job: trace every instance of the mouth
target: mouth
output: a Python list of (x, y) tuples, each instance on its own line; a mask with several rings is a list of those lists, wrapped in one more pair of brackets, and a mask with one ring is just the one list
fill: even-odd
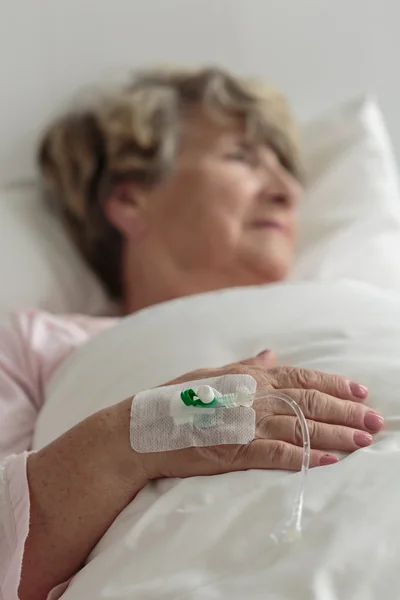
[(252, 224), (253, 228), (261, 230), (274, 230), (283, 234), (288, 235), (288, 228), (284, 224), (274, 220), (268, 219), (262, 219), (253, 222)]

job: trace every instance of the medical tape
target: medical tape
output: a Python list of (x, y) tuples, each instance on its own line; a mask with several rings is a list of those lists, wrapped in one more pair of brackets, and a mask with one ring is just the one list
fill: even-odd
[(192, 447), (215, 446), (229, 444), (241, 445), (250, 443), (255, 437), (256, 422), (255, 412), (251, 406), (204, 408), (185, 405), (180, 394), (189, 388), (196, 389), (207, 384), (222, 394), (239, 394), (250, 395), (256, 393), (257, 382), (251, 375), (226, 375), (218, 377), (193, 381), (142, 391), (134, 396), (131, 407), (130, 434), (131, 448), (140, 453), (162, 452)]

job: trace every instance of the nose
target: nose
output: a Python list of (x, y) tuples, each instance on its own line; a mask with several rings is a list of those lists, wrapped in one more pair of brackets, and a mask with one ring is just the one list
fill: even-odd
[(293, 209), (298, 205), (301, 195), (301, 185), (282, 167), (280, 166), (271, 173), (265, 182), (265, 194), (269, 202), (277, 206), (288, 209)]
[(295, 205), (294, 204), (292, 196), (288, 193), (284, 192), (275, 192), (271, 193), (270, 191), (269, 195), (269, 199), (274, 205), (279, 206), (285, 208), (291, 208)]

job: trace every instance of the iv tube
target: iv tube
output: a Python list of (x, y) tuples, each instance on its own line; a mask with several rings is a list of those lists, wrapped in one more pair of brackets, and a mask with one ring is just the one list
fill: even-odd
[(251, 406), (256, 399), (275, 399), (286, 402), (293, 410), (300, 424), (303, 441), (303, 456), (300, 477), (300, 485), (295, 499), (290, 517), (281, 529), (276, 530), (271, 536), (276, 543), (284, 541), (291, 542), (301, 537), (305, 484), (310, 462), (310, 440), (308, 426), (302, 410), (294, 400), (284, 393), (277, 391), (270, 392), (266, 391), (253, 394), (230, 394), (224, 395), (216, 399), (219, 406), (231, 407), (236, 406)]
[(242, 392), (222, 395), (216, 390), (206, 385), (200, 387), (196, 390), (184, 390), (181, 394), (182, 401), (188, 406), (200, 406), (204, 408), (219, 408), (223, 407), (227, 408), (243, 406), (250, 408), (255, 400), (272, 399), (283, 401), (291, 407), (299, 421), (303, 440), (303, 456), (300, 477), (300, 485), (293, 506), (292, 512), (290, 517), (284, 526), (270, 535), (277, 544), (282, 541), (291, 542), (301, 537), (305, 483), (310, 461), (310, 440), (308, 426), (303, 413), (299, 405), (289, 396), (281, 392), (277, 391), (270, 392), (266, 390), (250, 394)]

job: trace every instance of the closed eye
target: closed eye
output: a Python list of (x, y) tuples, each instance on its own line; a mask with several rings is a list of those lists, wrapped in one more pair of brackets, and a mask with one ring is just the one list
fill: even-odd
[(225, 157), (228, 160), (247, 163), (251, 165), (254, 161), (254, 158), (250, 152), (243, 150), (237, 150), (226, 154)]

